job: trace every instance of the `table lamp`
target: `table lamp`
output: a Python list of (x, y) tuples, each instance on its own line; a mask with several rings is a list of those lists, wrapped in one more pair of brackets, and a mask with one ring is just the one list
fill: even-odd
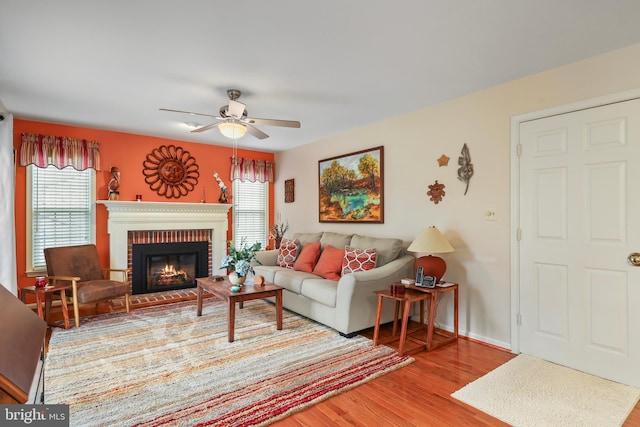
[[(430, 226), (422, 231), (413, 241), (407, 250), (412, 252), (433, 254), (454, 252), (454, 249), (435, 226)], [(446, 263), (441, 257), (430, 255), (417, 258), (415, 263), (416, 269), (423, 267), (423, 275), (435, 276), (437, 284), (440, 281), (446, 270)]]

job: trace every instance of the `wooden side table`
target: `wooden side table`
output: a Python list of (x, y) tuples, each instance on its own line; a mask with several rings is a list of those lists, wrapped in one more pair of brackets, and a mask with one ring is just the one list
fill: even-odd
[[(376, 316), (376, 322), (374, 330), (373, 345), (376, 346), (378, 342), (383, 299), (390, 299), (395, 301), (395, 305), (393, 329), (392, 335), (395, 337), (397, 330), (397, 324), (399, 309), (402, 308), (402, 322), (398, 346), (398, 354), (402, 356), (404, 352), (405, 343), (408, 335), (407, 328), (411, 304), (415, 302), (420, 302), (420, 323), (424, 326), (424, 301), (432, 298), (432, 294), (419, 292), (406, 289), (404, 295), (398, 295), (392, 294), (389, 290), (375, 291), (374, 293), (378, 295), (378, 304)], [(421, 343), (427, 346), (426, 341)]]
[[(432, 296), (431, 302), (429, 308), (428, 314), (427, 345), (427, 351), (430, 351), (457, 340), (459, 335), (458, 330), (458, 284), (454, 283), (444, 287), (438, 286), (431, 288), (426, 288), (413, 285), (407, 285), (407, 290), (411, 290), (428, 294)], [(436, 313), (437, 301), (440, 295), (448, 292), (454, 292), (453, 304), (454, 312), (454, 330), (450, 335), (438, 334), (445, 336), (445, 339), (434, 345), (433, 340)]]
[[(69, 329), (69, 319), (66, 295), (66, 291), (71, 289), (70, 285), (49, 285), (42, 287), (30, 286), (22, 288), (20, 292), (21, 300), (26, 304), (26, 294), (35, 294), (38, 313), (38, 316), (52, 326), (49, 322), (49, 318), (52, 298), (54, 293), (59, 292), (62, 306), (62, 312), (64, 320), (65, 329)], [(45, 309), (43, 315), (42, 303), (44, 299)]]

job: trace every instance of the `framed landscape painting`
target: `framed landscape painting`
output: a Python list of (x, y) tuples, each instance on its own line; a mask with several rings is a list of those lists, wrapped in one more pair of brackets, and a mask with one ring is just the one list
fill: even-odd
[(383, 170), (383, 146), (369, 149), (330, 158), (319, 161), (319, 222), (355, 222), (384, 223)]

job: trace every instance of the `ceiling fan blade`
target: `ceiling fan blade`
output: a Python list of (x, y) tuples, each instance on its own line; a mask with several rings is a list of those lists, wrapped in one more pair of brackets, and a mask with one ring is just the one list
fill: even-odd
[(220, 125), (223, 122), (218, 122), (216, 123), (211, 124), (201, 127), (197, 128), (191, 131), (193, 133), (197, 133), (206, 131), (216, 127)]
[(242, 117), (244, 113), (246, 105), (242, 103), (232, 99), (229, 102), (228, 108), (228, 112), (230, 116), (235, 118), (238, 119)]
[(213, 115), (201, 113), (192, 112), (179, 110), (169, 109), (163, 108), (158, 109), (161, 111), (173, 112), (182, 113), (193, 115), (203, 116), (216, 118), (221, 119), (220, 117)]
[(299, 121), (281, 120), (274, 119), (252, 118), (246, 118), (245, 122), (250, 124), (254, 124), (270, 126), (275, 126), (295, 128), (300, 128), (301, 125)]
[(245, 124), (246, 127), (248, 132), (255, 137), (259, 139), (265, 139), (269, 137), (270, 136), (260, 130), (249, 124)]

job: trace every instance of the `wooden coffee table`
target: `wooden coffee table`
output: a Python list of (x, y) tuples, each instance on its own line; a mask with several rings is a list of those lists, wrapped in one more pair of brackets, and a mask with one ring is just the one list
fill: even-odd
[(235, 305), (239, 302), (239, 308), (243, 308), (243, 301), (266, 298), (275, 296), (276, 300), (275, 308), (276, 312), (277, 330), (282, 330), (282, 292), (283, 288), (271, 283), (266, 283), (262, 286), (249, 284), (243, 286), (239, 292), (232, 292), (230, 288), (232, 286), (226, 277), (221, 281), (215, 281), (209, 278), (197, 278), (197, 316), (202, 316), (202, 303), (204, 290), (224, 298), (228, 301), (228, 342), (234, 342), (235, 314)]

